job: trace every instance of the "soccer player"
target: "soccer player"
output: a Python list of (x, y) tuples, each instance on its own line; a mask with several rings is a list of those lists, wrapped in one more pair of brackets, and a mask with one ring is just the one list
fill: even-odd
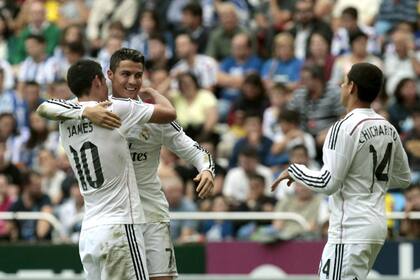
[[(214, 163), (210, 154), (197, 143), (187, 136), (176, 122), (168, 124), (144, 124), (133, 127), (128, 134), (127, 138), (136, 176), (140, 196), (147, 221), (143, 232), (145, 241), (147, 262), (150, 278), (154, 280), (167, 280), (177, 276), (176, 264), (173, 246), (169, 231), (169, 207), (157, 174), (161, 146), (165, 146), (175, 153), (181, 158), (194, 165), (200, 173), (195, 179), (198, 183), (197, 190), (199, 197), (203, 198), (210, 194), (213, 188)], [(123, 48), (112, 54), (108, 76), (112, 83), (113, 100), (124, 98), (138, 99), (139, 97), (148, 98), (149, 93), (157, 92), (149, 88), (140, 90), (142, 85), (142, 76), (144, 69), (144, 60), (140, 52), (130, 49)], [(118, 126), (118, 121), (101, 106), (87, 108), (83, 112), (76, 108), (66, 108), (54, 105), (57, 101), (45, 102), (51, 115), (59, 115), (72, 118), (83, 115), (100, 125), (111, 128)]]
[(385, 195), (389, 187), (399, 187), (404, 188), (409, 185), (410, 172), (407, 157), (396, 129), (386, 120), (370, 108), (371, 103), (378, 95), (382, 87), (383, 75), (380, 69), (370, 63), (359, 63), (353, 65), (341, 87), (341, 102), (347, 110), (347, 115), (330, 128), (323, 147), (323, 168), (319, 171), (311, 170), (301, 164), (292, 164), (275, 181), (272, 186), (273, 191), (283, 179), (287, 180), (287, 186), (295, 181), (316, 192), (324, 193), (331, 196), (329, 202), (331, 214), (328, 236), (328, 241), (324, 248), (320, 264), (320, 279), (338, 279), (361, 280), (366, 278), (384, 242), (387, 232), (385, 212)]
[[(133, 126), (140, 123), (152, 122), (170, 122), (176, 118), (176, 113), (167, 99), (161, 96), (155, 98), (156, 105), (147, 104), (130, 100), (114, 100), (109, 108), (121, 119), (121, 127), (114, 130), (105, 129), (94, 124), (87, 119), (75, 119), (67, 120), (63, 116), (59, 124), (61, 141), (78, 181), (85, 203), (85, 212), (79, 244), (80, 255), (87, 279), (134, 279), (147, 280), (148, 274), (145, 258), (143, 235), (141, 225), (145, 220), (142, 204), (139, 197), (133, 166), (125, 137)], [(57, 106), (78, 108), (92, 106), (108, 98), (106, 82), (99, 64), (90, 60), (81, 60), (69, 68), (67, 76), (68, 84), (72, 92), (77, 96), (79, 103), (65, 102), (56, 103)], [(38, 109), (38, 113), (43, 116), (48, 115), (48, 111), (44, 103)]]

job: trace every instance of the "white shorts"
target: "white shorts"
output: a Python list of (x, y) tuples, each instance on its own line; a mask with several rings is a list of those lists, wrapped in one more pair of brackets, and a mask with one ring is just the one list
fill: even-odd
[(177, 272), (174, 248), (169, 229), (169, 223), (162, 222), (160, 223), (148, 223), (143, 226), (143, 234), (146, 246), (147, 267), (151, 278), (153, 277), (170, 276), (175, 277), (179, 274)]
[(142, 229), (141, 225), (130, 225), (119, 224), (117, 225), (104, 225), (98, 226), (81, 231), (79, 243), (79, 253), (84, 268), (86, 280), (108, 280), (112, 279), (119, 280), (124, 279), (129, 280), (133, 279), (138, 280), (148, 280), (149, 277), (146, 265)]
[(335, 244), (327, 243), (324, 248), (319, 268), (319, 275), (321, 280), (329, 279), (330, 280), (361, 280), (366, 279), (368, 274), (371, 269), (382, 246), (379, 244)]

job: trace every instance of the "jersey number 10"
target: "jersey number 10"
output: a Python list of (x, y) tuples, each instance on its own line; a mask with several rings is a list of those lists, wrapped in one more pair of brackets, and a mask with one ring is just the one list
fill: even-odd
[[(98, 150), (97, 146), (91, 142), (87, 140), (82, 146), (80, 150), (80, 158), (78, 152), (70, 145), (70, 150), (74, 159), (79, 179), (81, 183), (83, 190), (87, 191), (87, 183), (93, 188), (97, 189), (101, 187), (104, 181), (104, 178), (102, 168), (99, 157)], [(95, 173), (96, 179), (94, 182), (92, 179), (87, 160), (86, 151), (90, 150), (93, 162), (94, 171)], [(81, 156), (81, 162), (79, 161)]]
[[(370, 188), (370, 192), (372, 193), (375, 180), (375, 176), (378, 181), (383, 181), (387, 182), (389, 180), (388, 176), (389, 166), (389, 162), (391, 157), (392, 147), (392, 143), (388, 143), (384, 156), (381, 162), (377, 166), (377, 153), (373, 145), (369, 145), (369, 152), (372, 153), (373, 161), (372, 183)], [(385, 174), (384, 171), (385, 167), (388, 167)]]

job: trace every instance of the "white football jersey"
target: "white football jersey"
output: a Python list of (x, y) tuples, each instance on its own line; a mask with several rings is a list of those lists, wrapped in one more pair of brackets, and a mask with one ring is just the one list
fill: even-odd
[(154, 124), (150, 123), (134, 126), (129, 132), (127, 138), (136, 175), (139, 192), (146, 218), (147, 223), (160, 222), (169, 222), (169, 207), (162, 188), (157, 172), (159, 164), (160, 152), (162, 145), (166, 147), (176, 154), (181, 158), (190, 163), (199, 171), (208, 170), (214, 174), (214, 163), (210, 154), (196, 142), (186, 135), (178, 123), (174, 122), (168, 124)]
[[(110, 224), (137, 224), (145, 222), (143, 209), (139, 197), (137, 185), (126, 137), (129, 130), (138, 123), (146, 123), (150, 118), (153, 112), (153, 106), (128, 99), (124, 100), (114, 99), (109, 109), (121, 118), (122, 125), (119, 129), (110, 130), (95, 125), (86, 119), (65, 120), (60, 122), (59, 129), (62, 144), (68, 156), (72, 168), (78, 180), (81, 191), (85, 201), (85, 213), (83, 223), (83, 228), (89, 228), (97, 225)], [(54, 109), (59, 111), (61, 106), (63, 110), (71, 108), (80, 109), (79, 105), (71, 102), (52, 100), (45, 102), (46, 108), (40, 107), (39, 111), (50, 111)], [(98, 104), (95, 102), (80, 102), (81, 106), (92, 106)]]
[(341, 120), (335, 123), (329, 130), (323, 148), (323, 159), (324, 165), (320, 171), (312, 171), (302, 165), (294, 164), (289, 166), (288, 171), (291, 177), (296, 181), (315, 191), (331, 195), (329, 202), (330, 210), (329, 243), (360, 243), (383, 244), (387, 234), (385, 210), (385, 194), (390, 187), (399, 187), (404, 188), (409, 185), (410, 173), (407, 157), (396, 129), (386, 120), (371, 109), (355, 109), (349, 113)]
[[(184, 133), (180, 125), (176, 121), (168, 124), (158, 124), (150, 123), (133, 125), (126, 135), (131, 156), (129, 158), (132, 160), (139, 190), (142, 205), (144, 210), (146, 222), (169, 222), (169, 207), (157, 174), (159, 164), (160, 152), (162, 145), (168, 148), (178, 156), (193, 165), (199, 171), (208, 170), (214, 174), (214, 162), (210, 154), (203, 148)], [(49, 100), (43, 104), (43, 115), (52, 119), (81, 119), (83, 109), (79, 106), (70, 105), (74, 103), (67, 102), (65, 107), (56, 105), (67, 101), (57, 100)], [(112, 97), (112, 103), (119, 99)]]

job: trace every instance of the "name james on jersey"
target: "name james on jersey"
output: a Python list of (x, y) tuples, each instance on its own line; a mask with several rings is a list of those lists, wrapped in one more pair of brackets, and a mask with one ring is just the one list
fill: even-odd
[(70, 138), (75, 135), (84, 134), (93, 132), (93, 125), (91, 121), (83, 121), (83, 122), (67, 127), (68, 135), (69, 139)]

